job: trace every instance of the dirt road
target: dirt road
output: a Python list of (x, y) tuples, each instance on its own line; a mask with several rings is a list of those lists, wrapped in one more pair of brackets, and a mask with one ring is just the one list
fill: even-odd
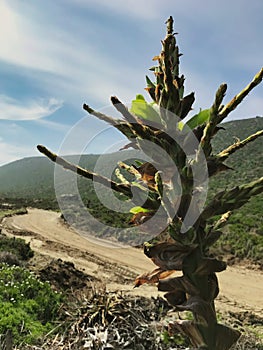
[[(25, 240), (30, 241), (32, 249), (41, 254), (47, 256), (73, 262), (77, 268), (82, 269), (88, 274), (95, 277), (99, 277), (105, 280), (107, 284), (107, 288), (111, 290), (123, 290), (142, 295), (158, 295), (155, 286), (143, 286), (133, 290), (132, 280), (137, 275), (144, 272), (152, 270), (155, 266), (143, 253), (141, 250), (134, 248), (113, 248), (97, 244), (89, 241), (61, 223), (58, 213), (36, 209), (29, 209), (27, 215), (24, 215), (5, 218), (2, 224), (3, 232), (9, 235), (22, 235)], [(256, 270), (250, 270), (243, 267), (228, 267), (227, 270), (218, 275), (220, 286), (220, 294), (217, 300), (218, 309), (236, 311), (251, 311), (262, 316), (263, 273)]]

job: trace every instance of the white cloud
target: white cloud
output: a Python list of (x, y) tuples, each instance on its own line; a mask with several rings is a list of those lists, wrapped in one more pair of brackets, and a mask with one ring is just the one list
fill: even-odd
[(36, 31), (37, 29), (36, 25), (32, 26), (31, 19), (27, 19), (17, 11), (10, 7), (7, 1), (3, 0), (0, 4), (0, 16), (1, 20), (0, 35), (0, 58), (9, 63), (18, 65), (34, 69), (39, 69), (43, 71), (55, 71), (56, 67), (53, 63), (50, 55), (51, 47), (46, 52), (47, 46), (44, 39), (42, 43), (38, 40)]
[[(41, 86), (54, 95), (71, 102), (81, 99), (85, 96), (104, 104), (107, 97), (121, 90), (122, 98), (129, 100), (134, 92), (126, 82), (131, 76), (134, 82), (139, 76), (139, 72), (135, 69), (129, 68), (127, 62), (116, 60), (116, 56), (109, 52), (106, 56), (101, 45), (101, 37), (105, 36), (105, 28), (101, 27), (96, 23), (85, 26), (83, 19), (77, 25), (77, 18), (72, 19), (70, 13), (67, 13), (68, 26), (62, 27), (52, 20), (45, 26), (39, 24), (35, 18), (27, 18), (25, 14), (17, 12), (4, 1), (0, 6), (0, 16), (4, 23), (0, 30), (0, 59), (9, 63), (32, 70), (31, 78), (41, 81)], [(114, 35), (109, 26), (107, 35)], [(38, 75), (38, 70), (45, 74)], [(81, 24), (85, 28), (84, 33)]]
[[(198, 71), (198, 64), (205, 66), (211, 64), (213, 70), (221, 71), (226, 67), (237, 69), (251, 69), (260, 63), (262, 48), (258, 47), (257, 53), (254, 49), (261, 42), (260, 31), (251, 26), (251, 16), (256, 21), (256, 10), (260, 0), (254, 0), (253, 5), (241, 0), (223, 0), (219, 3), (204, 0), (201, 4), (195, 0), (183, 1), (164, 0), (164, 2), (149, 0), (144, 1), (143, 6), (131, 0), (114, 0), (110, 1), (104, 0), (93, 1), (79, 0), (67, 0), (66, 5), (74, 6), (74, 14), (64, 11), (54, 2), (47, 1), (45, 6), (39, 7), (33, 3), (20, 8), (24, 11), (19, 11), (19, 6), (14, 3), (2, 0), (0, 7), (0, 13), (2, 24), (0, 31), (0, 59), (10, 63), (39, 71), (51, 73), (51, 75), (34, 75), (33, 79), (41, 79), (42, 86), (53, 95), (74, 103), (78, 105), (84, 97), (104, 104), (110, 94), (117, 94), (124, 100), (130, 100), (139, 85), (138, 81), (143, 81), (144, 73), (136, 63), (132, 64), (128, 48), (130, 44), (127, 29), (123, 27), (123, 33), (117, 33), (109, 22), (101, 23), (95, 18), (91, 21), (80, 16), (81, 9), (97, 8), (103, 13), (120, 15), (128, 21), (132, 17), (138, 21), (138, 29), (134, 28), (134, 32), (139, 31), (144, 31), (148, 33), (143, 25), (143, 19), (149, 20), (145, 25), (153, 29), (154, 33), (164, 27), (164, 22), (169, 14), (175, 15), (175, 27), (180, 31), (179, 44), (186, 45), (184, 49), (186, 55), (191, 55), (192, 69)], [(118, 58), (119, 47), (117, 52), (103, 47), (103, 41), (115, 36), (125, 38), (127, 47), (123, 47), (122, 53)], [(44, 11), (41, 20), (37, 21), (41, 11), (42, 7)], [(34, 8), (34, 17), (29, 10), (30, 6)], [(243, 11), (235, 11), (237, 4)], [(206, 37), (197, 37), (198, 33)], [(126, 58), (124, 53), (126, 49), (128, 53)], [(53, 12), (54, 17), (47, 17)], [(59, 21), (54, 20), (58, 15)], [(138, 55), (145, 54), (139, 51)], [(11, 8), (10, 3), (15, 5)], [(243, 28), (242, 36), (240, 32)]]
[(53, 98), (47, 99), (42, 99), (26, 101), (19, 101), (5, 95), (0, 95), (0, 119), (5, 120), (36, 120), (41, 118), (46, 117), (52, 114), (60, 108), (62, 108), (63, 102)]
[(56, 131), (66, 133), (70, 128), (70, 126), (68, 125), (56, 122), (45, 119), (39, 119), (35, 121), (37, 123), (41, 126), (43, 126), (52, 130), (52, 131)]
[[(131, 100), (136, 93), (143, 90), (144, 76), (143, 66), (133, 61), (134, 57), (129, 57), (129, 47), (135, 43), (129, 41), (134, 35), (128, 33), (125, 27), (120, 34), (110, 22), (101, 23), (95, 18), (87, 21), (80, 13), (82, 9), (97, 8), (102, 13), (127, 18), (127, 27), (131, 25), (129, 21), (131, 17), (138, 21), (138, 28), (134, 28), (134, 33), (146, 33), (145, 40), (149, 40), (151, 28), (154, 36), (160, 29), (165, 31), (163, 22), (171, 13), (175, 18), (175, 28), (179, 30), (179, 45), (185, 45), (183, 51), (191, 60), (187, 70), (194, 73), (185, 76), (189, 80), (199, 74), (198, 65), (205, 70), (207, 65), (210, 69), (200, 83), (206, 86), (203, 93), (199, 85), (194, 88), (201, 97), (201, 103), (197, 103), (196, 107), (209, 105), (211, 92), (214, 78), (227, 67), (243, 74), (242, 70), (251, 70), (259, 64), (262, 48), (256, 46), (261, 42), (260, 31), (255, 28), (251, 19), (253, 13), (253, 21), (257, 21), (256, 8), (261, 0), (254, 0), (253, 5), (243, 0), (223, 0), (219, 2), (204, 0), (201, 4), (195, 0), (183, 1), (165, 0), (161, 2), (154, 0), (147, 0), (141, 5), (131, 0), (100, 0), (96, 1), (76, 0), (65, 0), (66, 5), (70, 4), (74, 10), (71, 14), (55, 2), (46, 1), (45, 5), (35, 5), (33, 1), (22, 6), (16, 1), (1, 0), (0, 15), (2, 23), (0, 31), (0, 60), (30, 69), (32, 73), (30, 78), (41, 82), (41, 86), (50, 94), (80, 107), (83, 101), (88, 103), (95, 100), (98, 106), (104, 105), (110, 95), (116, 94), (125, 102)], [(115, 48), (103, 47), (103, 42), (115, 36), (122, 37), (126, 46)], [(136, 45), (133, 50), (141, 60), (145, 58), (145, 53), (137, 50)], [(237, 5), (243, 11), (236, 11)], [(143, 40), (138, 44), (142, 45)], [(202, 37), (197, 37), (201, 33)]]
[(34, 156), (39, 155), (36, 150), (34, 150), (30, 147), (12, 144), (7, 143), (0, 140), (0, 166), (19, 159), (30, 156)]
[(143, 3), (136, 2), (133, 0), (125, 0), (127, 1), (119, 0), (111, 0), (113, 1), (103, 0), (90, 1), (82, 0), (75, 0), (75, 3), (81, 6), (86, 7), (94, 7), (98, 10), (102, 10), (104, 12), (108, 10), (112, 11), (112, 12), (124, 15), (126, 17), (133, 17), (146, 20), (149, 19), (155, 19), (160, 16), (160, 11), (166, 7), (164, 5), (171, 4), (171, 0), (162, 0), (162, 2), (155, 0), (144, 0)]
[[(146, 0), (140, 3), (133, 0), (89, 0), (69, 0), (57, 1), (47, 0), (43, 2), (11, 0), (0, 0), (0, 62), (14, 65), (26, 82), (43, 90), (42, 96), (56, 96), (52, 99), (38, 99), (16, 100), (8, 96), (9, 91), (0, 96), (0, 119), (19, 120), (32, 120), (39, 137), (44, 129), (49, 128), (41, 140), (51, 142), (51, 133), (58, 140), (57, 134), (66, 132), (68, 127), (43, 118), (53, 113), (62, 106), (61, 100), (80, 108), (83, 101), (99, 109), (107, 103), (109, 95), (116, 94), (125, 103), (131, 101), (135, 94), (143, 91), (145, 70), (151, 65), (151, 57), (158, 53), (161, 46), (160, 41), (165, 32), (165, 21), (169, 15), (174, 15), (175, 30), (179, 31), (178, 42), (184, 55), (182, 59), (182, 72), (186, 77), (186, 87), (188, 91), (196, 91), (195, 113), (201, 108), (207, 108), (212, 104), (216, 90), (222, 82), (227, 81), (230, 90), (224, 101), (229, 100), (246, 85), (262, 63), (262, 20), (262, 0), (254, 0), (249, 3), (245, 0), (223, 0), (219, 2), (208, 0), (197, 1), (171, 0)], [(255, 89), (245, 101), (230, 117), (236, 119), (263, 114), (262, 87)], [(0, 153), (3, 158), (2, 162), (6, 162), (32, 154), (32, 148), (7, 144), (0, 140)], [(84, 137), (96, 133), (95, 119), (90, 119), (86, 130), (82, 130)], [(23, 136), (23, 131), (19, 129), (22, 123), (8, 127), (8, 132)], [(30, 137), (20, 137), (21, 143), (28, 143)], [(91, 8), (94, 17), (88, 16)], [(14, 142), (19, 141), (13, 136)], [(30, 136), (31, 129), (27, 129)]]

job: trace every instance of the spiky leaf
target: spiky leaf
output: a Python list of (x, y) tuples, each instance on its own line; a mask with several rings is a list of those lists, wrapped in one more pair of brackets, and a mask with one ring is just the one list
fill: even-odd
[(192, 129), (196, 128), (196, 127), (205, 123), (209, 120), (210, 114), (210, 109), (204, 109), (206, 110), (202, 110), (197, 114), (195, 115), (186, 123), (189, 128)]

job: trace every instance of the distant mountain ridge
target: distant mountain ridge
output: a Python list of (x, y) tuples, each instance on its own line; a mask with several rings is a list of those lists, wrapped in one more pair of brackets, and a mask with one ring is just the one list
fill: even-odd
[[(28, 157), (2, 166), (0, 169), (0, 197), (21, 198), (49, 198), (54, 196), (54, 165), (50, 160), (45, 157)], [(226, 164), (235, 169), (227, 173), (223, 173), (211, 181), (212, 186), (223, 188), (227, 186), (236, 185), (237, 179), (239, 183), (252, 180), (263, 175), (263, 138), (260, 138), (234, 154)], [(220, 151), (229, 145), (235, 142), (236, 139), (242, 139), (259, 130), (263, 129), (263, 117), (232, 121), (222, 124), (226, 131), (219, 131), (215, 138), (214, 142), (216, 150)], [(104, 158), (105, 166), (111, 166), (115, 161), (116, 165), (119, 158), (119, 152), (103, 155), (81, 155), (80, 165), (88, 169), (93, 169), (99, 156)], [(80, 156), (68, 156), (67, 159), (73, 163)], [(129, 155), (129, 151), (120, 151), (125, 152)]]
[[(54, 170), (55, 164), (45, 157), (40, 156), (38, 157), (28, 157), (10, 163), (0, 167), (0, 196), (13, 198), (17, 197), (22, 198), (31, 198), (32, 196), (42, 198), (50, 198), (54, 193)], [(94, 163), (98, 156), (89, 155), (89, 162)], [(78, 157), (71, 156), (66, 158), (72, 161)]]

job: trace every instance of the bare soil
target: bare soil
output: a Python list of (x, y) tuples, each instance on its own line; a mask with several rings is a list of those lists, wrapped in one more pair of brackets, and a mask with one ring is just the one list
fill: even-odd
[[(133, 295), (154, 296), (161, 295), (154, 286), (143, 286), (139, 288), (133, 289), (133, 281), (136, 276), (144, 272), (153, 270), (155, 266), (143, 253), (141, 249), (129, 247), (125, 248), (115, 248), (99, 244), (95, 241), (91, 241), (75, 232), (61, 221), (59, 213), (37, 209), (28, 209), (28, 214), (20, 216), (7, 217), (2, 222), (2, 232), (10, 236), (19, 236), (29, 242), (36, 255), (31, 262), (42, 274), (42, 278), (47, 280), (56, 274), (58, 266), (52, 265), (52, 259), (60, 259), (61, 268), (64, 267), (64, 278), (60, 278), (58, 285), (68, 287), (80, 283), (87, 279), (91, 281), (101, 281), (106, 284), (108, 291), (124, 291)], [(263, 288), (262, 271), (242, 266), (231, 266), (218, 275), (220, 286), (220, 294), (216, 301), (219, 311), (225, 311), (239, 314), (245, 311), (259, 316), (263, 315), (262, 302)], [(74, 278), (70, 280), (74, 274), (69, 272), (75, 267), (79, 270)]]

